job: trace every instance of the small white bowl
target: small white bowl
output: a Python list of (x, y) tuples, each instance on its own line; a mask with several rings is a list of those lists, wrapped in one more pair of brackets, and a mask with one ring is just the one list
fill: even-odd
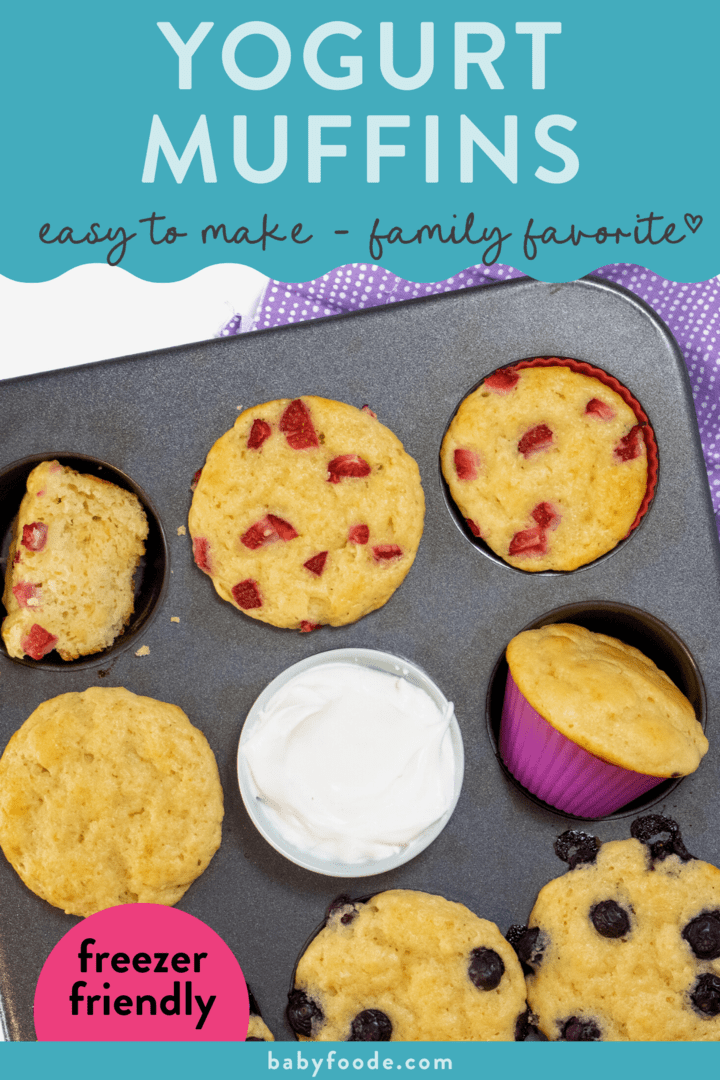
[(411, 684), (424, 690), (443, 713), (449, 703), (439, 688), (422, 669), (410, 662), (388, 653), (362, 648), (348, 648), (329, 651), (305, 659), (283, 671), (263, 691), (250, 709), (241, 733), (238, 750), (238, 777), (241, 796), (251, 820), (265, 840), (283, 856), (303, 868), (332, 877), (349, 878), (369, 877), (395, 869), (414, 858), (434, 841), (452, 816), (461, 791), (464, 769), (464, 753), (461, 733), (454, 712), (450, 722), (450, 735), (455, 767), (454, 790), (451, 804), (444, 815), (421, 833), (398, 853), (380, 860), (346, 863), (319, 858), (294, 845), (279, 832), (259, 799), (245, 758), (241, 751), (243, 744), (255, 730), (261, 712), (275, 693), (291, 679), (309, 669), (324, 664), (354, 664), (405, 678)]

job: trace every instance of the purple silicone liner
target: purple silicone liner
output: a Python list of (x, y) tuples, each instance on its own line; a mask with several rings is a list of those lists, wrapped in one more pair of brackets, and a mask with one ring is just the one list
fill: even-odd
[(508, 672), (500, 729), (499, 750), (504, 763), (517, 780), (534, 795), (563, 812), (582, 818), (599, 818), (612, 813), (659, 784), (666, 778), (642, 774), (610, 764), (586, 751), (554, 729), (527, 701)]

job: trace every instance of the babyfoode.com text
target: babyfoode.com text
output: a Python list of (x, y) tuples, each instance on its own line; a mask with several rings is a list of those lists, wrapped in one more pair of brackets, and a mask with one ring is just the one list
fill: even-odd
[(330, 1049), (326, 1054), (316, 1058), (305, 1056), (299, 1049), (294, 1055), (280, 1057), (269, 1050), (267, 1066), (270, 1071), (281, 1069), (305, 1071), (311, 1069), (308, 1075), (309, 1080), (318, 1076), (323, 1066), (327, 1071), (336, 1068), (343, 1071), (351, 1068), (358, 1071), (366, 1068), (373, 1071), (402, 1069), (413, 1070), (452, 1070), (452, 1062), (449, 1057), (421, 1058), (410, 1057), (402, 1058), (387, 1057), (387, 1051), (383, 1051), (384, 1056), (380, 1059), (380, 1052), (376, 1051), (366, 1058), (338, 1056), (338, 1052)]

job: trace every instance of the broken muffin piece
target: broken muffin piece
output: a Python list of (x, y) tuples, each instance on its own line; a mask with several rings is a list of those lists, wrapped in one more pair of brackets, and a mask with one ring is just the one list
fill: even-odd
[(14, 527), (5, 579), (3, 601), (8, 613), (2, 625), (2, 636), (10, 656), (40, 660), (55, 648), (64, 661), (105, 650), (123, 631), (134, 611), (134, 575), (144, 551), (149, 522), (137, 496), (101, 478), (77, 472), (54, 461), (45, 461), (32, 470)]

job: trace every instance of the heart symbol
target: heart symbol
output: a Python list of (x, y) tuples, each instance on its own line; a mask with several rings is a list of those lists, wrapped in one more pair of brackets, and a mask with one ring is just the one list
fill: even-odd
[(684, 216), (684, 221), (693, 234), (697, 232), (703, 221), (703, 217), (699, 215), (695, 216), (687, 213)]

